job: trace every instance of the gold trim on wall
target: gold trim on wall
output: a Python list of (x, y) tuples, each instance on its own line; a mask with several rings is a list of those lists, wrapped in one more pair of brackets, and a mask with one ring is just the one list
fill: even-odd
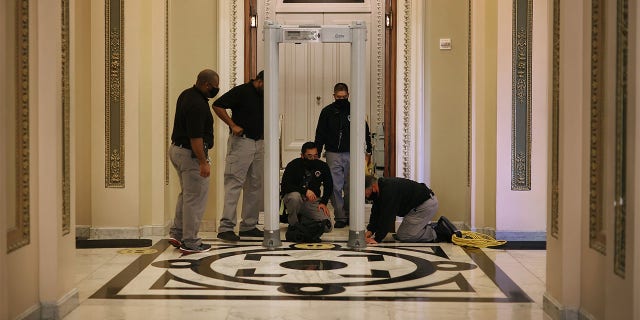
[(533, 10), (532, 0), (513, 0), (512, 55), (512, 127), (511, 190), (518, 191), (531, 191), (531, 124), (532, 106), (531, 99), (532, 93), (532, 32)]
[(592, 0), (591, 5), (592, 12), (591, 19), (591, 91), (590, 95), (591, 99), (590, 118), (590, 161), (589, 184), (589, 246), (602, 254), (606, 254), (606, 237), (604, 219), (603, 194), (604, 172), (604, 157), (603, 126), (604, 107), (603, 94), (604, 80), (603, 82), (604, 70), (604, 37), (605, 33), (604, 26), (604, 11), (603, 0)]
[(124, 167), (125, 169), (124, 124), (124, 12), (124, 0), (105, 0), (105, 188), (124, 188), (125, 184)]
[(616, 80), (615, 141), (615, 192), (614, 196), (615, 218), (614, 228), (615, 232), (614, 255), (614, 273), (625, 279), (626, 257), (626, 185), (627, 163), (626, 159), (627, 151), (627, 143), (626, 135), (627, 127), (626, 123), (627, 107), (628, 102), (627, 97), (628, 65), (628, 39), (629, 25), (628, 0), (617, 0), (616, 45)]
[(20, 248), (30, 243), (30, 168), (29, 105), (29, 6), (29, 0), (20, 0), (17, 4), (16, 12), (17, 18), (17, 33), (16, 37), (17, 41), (16, 45), (17, 55), (17, 101), (16, 105), (18, 109), (16, 116), (17, 129), (16, 140), (16, 206), (16, 228), (8, 230), (7, 237), (7, 252), (11, 252)]
[(411, 96), (410, 92), (411, 84), (411, 35), (410, 31), (411, 25), (411, 0), (404, 0), (403, 19), (404, 30), (403, 41), (403, 76), (402, 109), (403, 128), (402, 141), (402, 177), (407, 178), (412, 178), (411, 168), (412, 162), (410, 153), (411, 129), (412, 118), (413, 116), (410, 110), (411, 102)]
[(468, 101), (467, 110), (467, 187), (471, 188), (472, 156), (472, 99), (473, 101), (472, 92), (472, 60), (472, 12), (472, 0), (468, 0), (468, 27), (467, 60), (467, 103)]
[(554, 0), (553, 5), (553, 28), (552, 79), (552, 143), (551, 178), (551, 208), (550, 231), (551, 236), (557, 239), (559, 235), (559, 154), (560, 150), (559, 146), (560, 102), (560, 0)]
[(165, 82), (164, 84), (165, 94), (164, 115), (165, 119), (164, 124), (165, 128), (164, 169), (165, 185), (169, 185), (169, 164), (168, 147), (170, 142), (169, 123), (169, 0), (165, 0), (165, 68), (164, 77)]
[(63, 134), (63, 179), (62, 194), (63, 200), (62, 223), (62, 234), (66, 235), (70, 233), (71, 218), (70, 209), (70, 128), (69, 122), (70, 120), (70, 89), (69, 72), (70, 61), (69, 52), (70, 48), (69, 29), (69, 0), (61, 0), (62, 9), (61, 38), (62, 88)]

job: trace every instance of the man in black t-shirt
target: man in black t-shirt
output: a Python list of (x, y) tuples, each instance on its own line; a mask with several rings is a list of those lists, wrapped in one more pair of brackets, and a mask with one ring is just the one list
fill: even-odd
[[(262, 70), (254, 80), (234, 87), (214, 102), (213, 109), (217, 116), (230, 127), (224, 177), (224, 206), (218, 230), (218, 238), (227, 241), (237, 241), (240, 237), (233, 232), (237, 221), (237, 206), (241, 190), (243, 191), (242, 220), (239, 227), (239, 236), (254, 237), (263, 237), (264, 232), (256, 227), (262, 202), (263, 166), (264, 142), (263, 138), (264, 118), (264, 79)], [(233, 113), (230, 117), (226, 110), (230, 109)]]
[[(350, 122), (351, 124), (349, 95), (348, 86), (344, 83), (337, 83), (334, 87), (334, 102), (323, 108), (319, 116), (315, 134), (315, 143), (320, 154), (325, 150), (326, 161), (332, 174), (333, 184), (333, 193), (330, 198), (334, 208), (335, 228), (345, 228), (349, 223), (349, 207), (350, 145)], [(365, 120), (365, 138), (366, 150), (365, 163), (369, 164), (372, 148), (369, 127)], [(361, 170), (362, 166), (358, 165), (356, 167)]]
[(382, 241), (388, 233), (395, 228), (396, 216), (404, 217), (395, 235), (396, 240), (403, 242), (450, 242), (453, 234), (461, 237), (461, 233), (444, 215), (434, 224), (430, 223), (438, 209), (438, 202), (434, 192), (423, 183), (403, 178), (383, 178), (377, 179), (372, 176), (365, 176), (365, 198), (373, 202), (370, 219), (365, 236), (366, 243), (374, 244)]
[(215, 97), (219, 90), (219, 75), (213, 70), (205, 69), (198, 74), (196, 85), (183, 91), (177, 99), (173, 130), (171, 138), (172, 142), (169, 151), (169, 157), (178, 174), (181, 190), (178, 196), (173, 224), (170, 230), (170, 243), (185, 253), (205, 252), (210, 250), (211, 245), (203, 243), (197, 235), (206, 205), (210, 177), (210, 162), (207, 151), (213, 147), (213, 117), (209, 108), (208, 99)]
[[(329, 197), (332, 193), (332, 179), (328, 165), (324, 162), (318, 159), (318, 151), (314, 142), (305, 142), (301, 149), (301, 157), (294, 159), (287, 164), (282, 177), (281, 188), (281, 193), (288, 215), (288, 221), (289, 225), (294, 225), (299, 222), (304, 224), (307, 220), (320, 221), (326, 221), (325, 225), (324, 232), (329, 232), (332, 228), (330, 221), (329, 222), (330, 215), (327, 205)], [(321, 193), (321, 186), (324, 191)]]

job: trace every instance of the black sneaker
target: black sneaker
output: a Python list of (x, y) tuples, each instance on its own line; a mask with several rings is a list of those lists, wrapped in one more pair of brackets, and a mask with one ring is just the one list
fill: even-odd
[(334, 225), (334, 228), (343, 228), (347, 226), (349, 222), (345, 221), (339, 220), (341, 221), (336, 221)]
[(180, 248), (182, 244), (183, 243), (179, 240), (173, 237), (170, 237), (168, 240), (169, 244), (176, 248)]
[(211, 250), (211, 245), (202, 243), (200, 245), (194, 248), (191, 248), (187, 247), (183, 244), (179, 249), (181, 252), (186, 254), (199, 253), (207, 252)]
[(450, 220), (443, 216), (441, 216), (438, 221), (433, 227), (436, 232), (437, 236), (437, 242), (452, 242), (452, 237), (454, 234), (459, 237), (462, 237), (461, 232), (457, 228)]
[(222, 232), (218, 233), (217, 237), (225, 241), (237, 241), (241, 238), (232, 231), (224, 231), (226, 232)]
[(264, 237), (264, 232), (254, 227), (253, 229), (239, 232), (239, 236), (244, 237)]

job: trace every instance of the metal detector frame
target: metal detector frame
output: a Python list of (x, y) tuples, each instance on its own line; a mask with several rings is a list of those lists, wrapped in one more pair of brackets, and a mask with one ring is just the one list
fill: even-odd
[(352, 125), (350, 127), (350, 163), (354, 165), (350, 173), (349, 234), (348, 247), (358, 250), (366, 247), (364, 219), (364, 166), (365, 156), (362, 146), (365, 139), (365, 56), (366, 26), (364, 21), (353, 21), (351, 25), (306, 25), (292, 26), (282, 25), (269, 21), (265, 21), (264, 28), (265, 59), (264, 76), (264, 105), (265, 109), (264, 128), (264, 203), (265, 221), (263, 247), (274, 248), (281, 246), (279, 226), (279, 184), (279, 132), (278, 128), (279, 110), (278, 106), (279, 52), (279, 43), (291, 42), (296, 43), (312, 42), (333, 43), (351, 43), (351, 89), (350, 93)]

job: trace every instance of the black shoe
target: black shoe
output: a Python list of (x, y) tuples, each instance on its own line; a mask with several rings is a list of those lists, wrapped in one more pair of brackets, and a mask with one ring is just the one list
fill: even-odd
[(437, 242), (452, 242), (452, 237), (454, 234), (459, 237), (462, 237), (461, 232), (457, 228), (450, 220), (443, 216), (441, 216), (438, 221), (433, 227), (436, 232), (437, 236)]
[(207, 252), (211, 250), (211, 245), (202, 243), (198, 246), (193, 248), (189, 247), (187, 247), (183, 244), (179, 249), (181, 252), (186, 254), (199, 253)]
[(183, 243), (179, 240), (173, 237), (170, 237), (168, 240), (169, 244), (176, 248), (180, 248), (180, 247), (182, 244)]
[(348, 222), (347, 221), (343, 221), (339, 220), (341, 221), (336, 221), (334, 225), (334, 228), (343, 228), (347, 226), (348, 224)]
[(218, 233), (217, 238), (221, 239), (225, 241), (237, 241), (241, 238), (232, 231), (224, 231), (226, 232), (222, 232)]
[(240, 231), (239, 234), (242, 237), (264, 237), (264, 232), (254, 227), (253, 229), (244, 231)]

